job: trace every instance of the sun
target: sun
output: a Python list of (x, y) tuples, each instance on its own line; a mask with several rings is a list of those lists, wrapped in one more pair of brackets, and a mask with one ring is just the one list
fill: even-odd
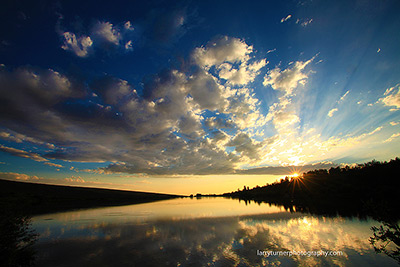
[(294, 173), (290, 176), (294, 178), (300, 177), (299, 176), (299, 174), (298, 173)]

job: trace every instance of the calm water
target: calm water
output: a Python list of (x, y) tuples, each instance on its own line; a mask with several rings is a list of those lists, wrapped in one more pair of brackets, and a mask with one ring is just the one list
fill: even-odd
[[(338, 217), (334, 218), (313, 216), (308, 214), (286, 212), (282, 207), (254, 203), (248, 204), (230, 199), (214, 198), (190, 199), (188, 198), (163, 201), (144, 204), (58, 213), (33, 217), (33, 227), (41, 235), (36, 245), (38, 252), (37, 266), (398, 266), (396, 261), (384, 255), (375, 253), (368, 240), (372, 233), (371, 226), (380, 224), (376, 221), (352, 219)], [(261, 255), (262, 251), (313, 253), (320, 250), (342, 252), (339, 256), (278, 255), (269, 257)]]

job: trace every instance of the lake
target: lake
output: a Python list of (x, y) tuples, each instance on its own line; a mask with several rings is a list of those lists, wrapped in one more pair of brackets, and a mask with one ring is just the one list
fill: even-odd
[(327, 217), (287, 211), (282, 207), (264, 203), (260, 204), (222, 198), (181, 198), (142, 204), (63, 212), (32, 217), (32, 226), (40, 236), (36, 244), (38, 266), (198, 266), (399, 266), (395, 260), (383, 254), (376, 254), (368, 239), (373, 235), (371, 227), (381, 224), (371, 219), (362, 220), (355, 218)]

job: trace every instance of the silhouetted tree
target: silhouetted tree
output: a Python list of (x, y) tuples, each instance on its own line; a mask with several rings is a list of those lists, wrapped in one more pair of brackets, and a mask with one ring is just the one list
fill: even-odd
[[(383, 253), (390, 257), (394, 259), (400, 264), (400, 228), (397, 223), (393, 223), (383, 222), (379, 227), (375, 227), (375, 226), (371, 228), (374, 232), (372, 237), (369, 240), (372, 245), (377, 253)], [(390, 248), (391, 244), (393, 248)]]
[(337, 167), (333, 167), (328, 170), (324, 169), (319, 169), (306, 172), (295, 179), (284, 178), (279, 181), (261, 187), (257, 186), (251, 189), (245, 186), (242, 191), (239, 190), (235, 192), (223, 194), (225, 196), (242, 199), (261, 201), (289, 206), (296, 205), (296, 210), (310, 211), (322, 214), (335, 214), (339, 213), (344, 216), (357, 214), (365, 216), (374, 213), (374, 205), (366, 205), (366, 203), (376, 203), (384, 201), (384, 207), (400, 215), (399, 209), (400, 197), (397, 188), (392, 185), (398, 182), (398, 174), (400, 171), (400, 159), (396, 158), (388, 162), (379, 162), (375, 160), (370, 162), (353, 166)]

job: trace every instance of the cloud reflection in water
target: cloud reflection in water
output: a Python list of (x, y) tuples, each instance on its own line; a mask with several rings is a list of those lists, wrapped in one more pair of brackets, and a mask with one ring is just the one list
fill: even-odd
[[(232, 200), (222, 199), (205, 199), (199, 200), (181, 199), (130, 206), (61, 213), (34, 218), (34, 225), (38, 231), (44, 234), (36, 245), (39, 252), (38, 266), (219, 266), (349, 266), (397, 265), (392, 259), (375, 254), (368, 240), (371, 234), (370, 228), (375, 222), (352, 219), (319, 217), (298, 213), (290, 213), (273, 206), (252, 204), (247, 206)], [(257, 250), (269, 250), (276, 251), (297, 250), (322, 250), (332, 250), (344, 251), (344, 256), (318, 257), (295, 256), (291, 257), (277, 256), (264, 257), (257, 255)], [(203, 214), (209, 206), (207, 214)]]

